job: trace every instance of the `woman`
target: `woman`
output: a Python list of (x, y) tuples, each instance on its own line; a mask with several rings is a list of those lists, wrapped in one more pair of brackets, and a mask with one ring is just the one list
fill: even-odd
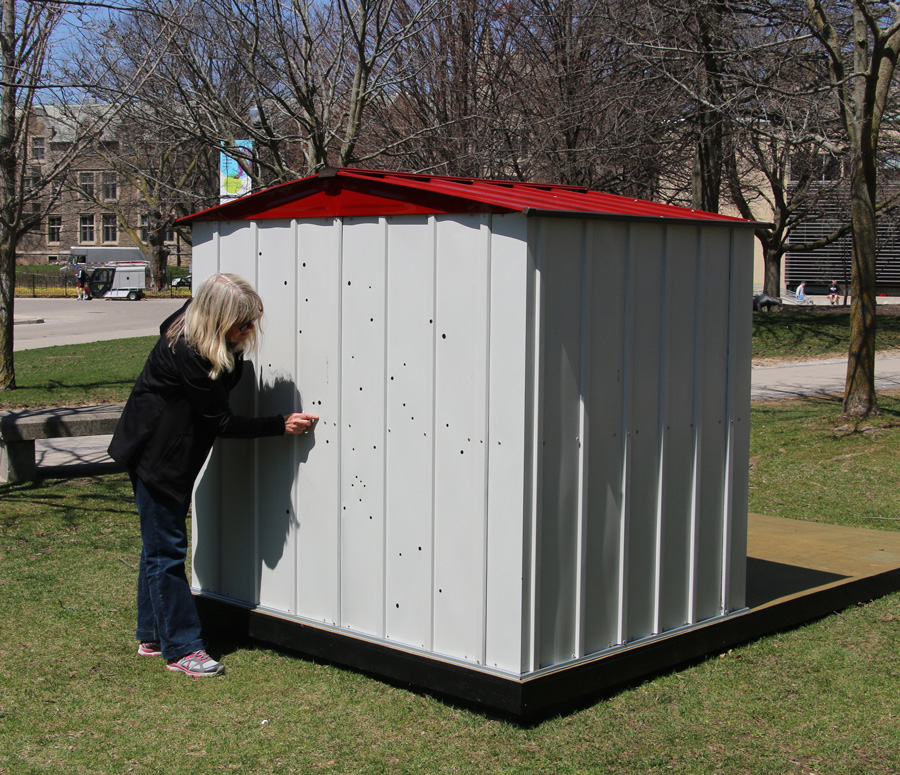
[(201, 637), (200, 625), (185, 571), (187, 544), (186, 520), (193, 484), (217, 437), (249, 438), (307, 433), (319, 418), (315, 414), (301, 413), (255, 418), (236, 416), (229, 409), (229, 394), (242, 375), (244, 353), (256, 347), (258, 322), (263, 312), (262, 300), (245, 280), (230, 274), (214, 274), (203, 283), (193, 299), (161, 325), (161, 335), (133, 389), (109, 447), (109, 455), (129, 469), (140, 519), (142, 544), (138, 581), (138, 620), (136, 634), (139, 655), (163, 655), (168, 669), (196, 676), (220, 675), (225, 666), (209, 657)]

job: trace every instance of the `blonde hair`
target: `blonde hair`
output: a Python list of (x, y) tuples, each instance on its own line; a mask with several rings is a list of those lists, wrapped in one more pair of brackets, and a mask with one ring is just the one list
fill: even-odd
[[(216, 380), (223, 372), (231, 372), (234, 368), (234, 353), (255, 350), (260, 319), (263, 313), (263, 303), (256, 291), (242, 278), (233, 274), (220, 273), (211, 275), (201, 284), (185, 312), (173, 321), (166, 334), (170, 347), (174, 347), (178, 339), (183, 336), (189, 345), (210, 362), (211, 366), (209, 377)], [(251, 322), (258, 324), (249, 329), (247, 339), (235, 345), (229, 344), (226, 339), (227, 332), (235, 325), (242, 326)]]

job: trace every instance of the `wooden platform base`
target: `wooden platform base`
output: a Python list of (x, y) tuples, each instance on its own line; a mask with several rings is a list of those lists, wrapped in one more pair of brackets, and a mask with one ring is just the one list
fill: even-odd
[(795, 626), (900, 589), (900, 533), (839, 527), (750, 515), (747, 611), (649, 642), (622, 649), (568, 667), (517, 680), (429, 657), (201, 596), (196, 599), (205, 628), (233, 638), (246, 637), (317, 659), (352, 668), (394, 683), (527, 724), (584, 705), (635, 682), (690, 663), (764, 635)]

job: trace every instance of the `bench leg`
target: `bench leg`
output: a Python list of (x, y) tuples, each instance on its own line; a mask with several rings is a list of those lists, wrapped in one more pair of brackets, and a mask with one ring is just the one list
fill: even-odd
[(25, 441), (0, 441), (0, 483), (13, 483), (33, 481), (37, 478), (37, 468), (35, 462), (35, 441), (30, 439)]

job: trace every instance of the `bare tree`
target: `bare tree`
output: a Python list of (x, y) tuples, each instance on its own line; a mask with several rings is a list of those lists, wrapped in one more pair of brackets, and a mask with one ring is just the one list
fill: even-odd
[[(364, 142), (370, 108), (376, 101), (390, 99), (396, 84), (401, 44), (420, 30), (433, 3), (429, 0), (342, 0), (328, 5), (307, 0), (249, 0), (239, 3), (223, 3), (216, 0), (191, 0), (191, 13), (173, 34), (171, 42), (161, 54), (155, 84), (166, 99), (158, 102), (158, 112), (168, 109), (167, 126), (175, 136), (201, 144), (214, 153), (231, 153), (239, 139), (253, 141), (252, 164), (244, 165), (256, 188), (296, 178), (328, 165), (353, 165), (384, 150)], [(142, 0), (142, 6), (163, 19), (172, 7), (184, 7), (180, 0)], [(136, 38), (120, 28), (117, 38), (120, 47), (131, 46)], [(111, 70), (118, 64), (110, 58)]]
[[(115, 120), (122, 102), (100, 105), (85, 97), (97, 83), (97, 71), (85, 72), (73, 81), (66, 63), (75, 56), (78, 46), (100, 45), (93, 34), (104, 17), (121, 19), (129, 10), (127, 3), (0, 0), (0, 390), (14, 389), (16, 385), (13, 350), (15, 259), (17, 247), (23, 235), (38, 225), (57, 200), (73, 161)], [(52, 117), (58, 136), (48, 138), (58, 151), (39, 159), (27, 142), (31, 125), (39, 113)], [(149, 52), (122, 93), (133, 96), (157, 63)], [(147, 36), (148, 49), (151, 53), (159, 48), (151, 36)]]
[[(93, 189), (81, 190), (76, 180), (69, 184), (79, 195), (115, 212), (118, 225), (145, 254), (150, 262), (152, 289), (159, 290), (166, 288), (169, 251), (165, 241), (177, 218), (218, 203), (217, 149), (199, 139), (195, 128), (187, 128), (192, 106), (181, 104), (181, 86), (192, 76), (178, 47), (198, 29), (205, 29), (195, 16), (193, 3), (140, 3), (140, 14), (114, 20), (101, 32), (102, 45), (86, 50), (70, 68), (76, 80), (99, 70), (103, 76), (93, 84), (91, 93), (104, 103), (121, 105), (110, 134), (92, 143), (88, 150), (127, 184), (122, 189), (127, 195), (111, 199)], [(156, 42), (154, 77), (141, 79), (136, 90), (136, 77), (146, 66), (149, 39)], [(227, 70), (219, 72), (218, 83), (233, 86), (237, 79), (229, 78)], [(183, 230), (179, 237), (190, 243), (190, 230)], [(142, 212), (141, 223), (133, 220), (135, 212)]]
[(890, 102), (892, 84), (900, 51), (900, 8), (894, 3), (859, 0), (806, 0), (808, 29), (826, 54), (837, 111), (847, 138), (850, 167), (850, 212), (853, 231), (851, 325), (848, 364), (843, 407), (845, 413), (852, 416), (866, 416), (879, 412), (875, 387), (876, 288), (878, 157), (882, 128)]

